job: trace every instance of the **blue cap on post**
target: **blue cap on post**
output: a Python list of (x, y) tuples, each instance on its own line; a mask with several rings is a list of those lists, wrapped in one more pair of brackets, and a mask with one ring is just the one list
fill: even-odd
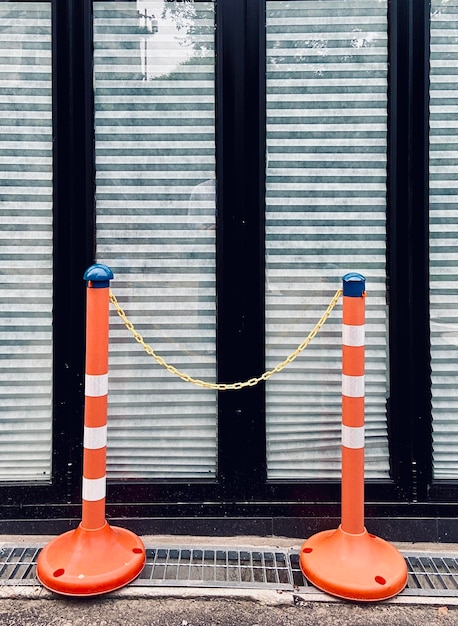
[(360, 274), (355, 272), (351, 272), (343, 276), (343, 296), (358, 297), (362, 297), (365, 292), (365, 277)]
[(94, 264), (87, 269), (84, 275), (84, 279), (91, 282), (93, 288), (102, 288), (109, 287), (109, 281), (114, 278), (112, 270), (108, 266), (101, 264)]

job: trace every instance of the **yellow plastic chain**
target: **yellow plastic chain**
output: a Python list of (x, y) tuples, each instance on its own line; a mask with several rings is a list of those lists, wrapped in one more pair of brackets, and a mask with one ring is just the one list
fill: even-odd
[(251, 378), (243, 382), (225, 383), (213, 383), (194, 378), (180, 371), (176, 368), (168, 363), (160, 356), (156, 354), (152, 347), (146, 344), (142, 336), (135, 330), (134, 326), (127, 317), (124, 311), (120, 306), (114, 294), (110, 290), (110, 300), (128, 330), (132, 333), (134, 338), (144, 349), (147, 353), (155, 359), (157, 363), (163, 367), (170, 373), (177, 376), (185, 382), (188, 382), (202, 388), (220, 391), (229, 391), (238, 390), (248, 387), (252, 387), (263, 381), (265, 381), (275, 374), (280, 372), (290, 363), (295, 360), (300, 353), (305, 349), (317, 334), (329, 317), (336, 305), (342, 294), (342, 289), (338, 289), (329, 304), (326, 310), (314, 328), (303, 342), (283, 361), (271, 370), (267, 371), (258, 377)]

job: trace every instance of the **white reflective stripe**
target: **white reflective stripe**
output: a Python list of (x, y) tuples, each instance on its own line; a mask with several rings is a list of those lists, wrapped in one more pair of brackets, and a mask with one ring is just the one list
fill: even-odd
[(342, 394), (348, 397), (364, 397), (365, 389), (365, 376), (349, 376), (342, 373)]
[(101, 375), (93, 375), (85, 374), (85, 395), (91, 397), (99, 397), (107, 395), (108, 391), (108, 373)]
[(351, 326), (353, 325), (342, 324), (342, 339), (343, 345), (354, 347), (360, 347), (365, 345), (365, 325)]
[(364, 426), (360, 427), (351, 427), (342, 425), (342, 445), (348, 448), (355, 449), (359, 449), (364, 448), (365, 440), (365, 431)]
[(106, 476), (98, 479), (88, 479), (83, 477), (82, 490), (82, 498), (87, 501), (97, 501), (105, 498), (106, 494)]
[(84, 427), (84, 438), (83, 442), (84, 448), (89, 449), (100, 449), (106, 446), (107, 442), (107, 425), (100, 427)]

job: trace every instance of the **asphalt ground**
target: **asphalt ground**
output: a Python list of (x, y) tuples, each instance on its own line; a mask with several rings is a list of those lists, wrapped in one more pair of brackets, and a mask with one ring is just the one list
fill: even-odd
[(305, 601), (297, 597), (285, 599), (284, 603), (273, 604), (257, 599), (225, 598), (205, 597), (183, 598), (157, 597), (152, 596), (141, 598), (101, 597), (89, 599), (50, 598), (40, 599), (9, 598), (0, 600), (0, 623), (4, 626), (199, 626), (406, 626), (446, 626), (458, 624), (458, 607), (436, 606), (421, 606), (397, 604), (352, 604), (344, 602), (321, 602)]

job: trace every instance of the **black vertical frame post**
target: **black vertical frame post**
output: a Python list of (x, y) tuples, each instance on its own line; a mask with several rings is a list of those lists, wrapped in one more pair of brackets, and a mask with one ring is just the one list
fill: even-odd
[(392, 0), (390, 15), (390, 107), (388, 218), (388, 264), (390, 307), (390, 338), (391, 390), (389, 417), (392, 467), (393, 475), (405, 497), (414, 502), (426, 499), (432, 468), (429, 318), (429, 191), (428, 168), (429, 68), (429, 0)]
[(84, 394), (85, 296), (84, 270), (94, 261), (94, 190), (92, 101), (91, 0), (53, 0), (53, 132), (54, 142), (53, 163), (54, 195), (53, 199), (54, 221), (54, 317), (53, 321), (54, 405), (53, 475), (63, 500), (67, 502), (80, 501), (82, 458), (82, 437)]
[(414, 409), (412, 435), (413, 459), (413, 478), (416, 483), (416, 498), (420, 501), (426, 500), (432, 477), (432, 424), (431, 389), (429, 299), (429, 90), (430, 0), (412, 1), (412, 10), (413, 51), (411, 63), (411, 74), (413, 84), (411, 106), (412, 123), (411, 127), (412, 161), (411, 184), (411, 232), (415, 246), (412, 252), (412, 358), (412, 377), (414, 396)]
[[(218, 378), (220, 382), (242, 381), (260, 375), (264, 370), (264, 294), (265, 116), (264, 0), (218, 0), (217, 5), (217, 202), (218, 218), (217, 222), (218, 348)], [(249, 499), (257, 486), (265, 480), (265, 437), (264, 384), (238, 391), (222, 392), (219, 397), (219, 474), (223, 498), (236, 501)]]

